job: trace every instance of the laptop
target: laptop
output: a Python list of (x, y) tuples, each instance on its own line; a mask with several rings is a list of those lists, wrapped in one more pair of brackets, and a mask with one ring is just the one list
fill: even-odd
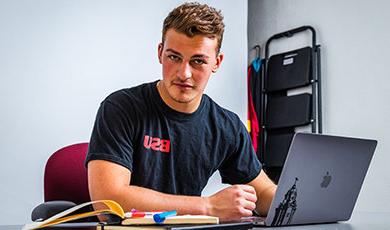
[(291, 143), (289, 150), (279, 181), (276, 193), (269, 210), (268, 216), (263, 220), (252, 218), (251, 221), (254, 225), (278, 226), (323, 223), (327, 223), (348, 220), (351, 216), (376, 146), (378, 141), (374, 140), (306, 133), (296, 133)]

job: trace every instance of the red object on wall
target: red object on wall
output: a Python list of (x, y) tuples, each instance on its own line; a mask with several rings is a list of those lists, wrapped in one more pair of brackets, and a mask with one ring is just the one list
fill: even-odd
[(256, 153), (257, 153), (258, 147), (258, 137), (260, 130), (257, 116), (253, 101), (251, 86), (251, 84), (252, 66), (249, 66), (248, 69), (247, 83), (248, 107), (247, 117), (248, 127), (247, 127), (251, 137), (252, 143), (253, 146)]

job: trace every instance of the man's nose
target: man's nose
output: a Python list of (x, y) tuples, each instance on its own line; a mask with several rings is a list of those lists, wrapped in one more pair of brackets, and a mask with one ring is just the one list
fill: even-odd
[(182, 62), (180, 66), (178, 72), (178, 76), (181, 80), (186, 81), (184, 80), (188, 79), (192, 77), (192, 75), (191, 67), (188, 62)]

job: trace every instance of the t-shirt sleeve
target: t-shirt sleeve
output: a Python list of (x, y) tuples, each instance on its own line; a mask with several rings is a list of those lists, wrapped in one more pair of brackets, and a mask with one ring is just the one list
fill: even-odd
[(87, 157), (86, 156), (85, 164), (87, 167), (88, 162), (92, 160), (106, 160), (123, 166), (132, 171), (133, 155), (133, 145), (132, 141), (133, 127), (132, 122), (129, 117), (125, 115), (126, 113), (120, 107), (107, 100), (102, 102), (98, 111), (92, 133), (89, 145)]
[(222, 183), (235, 184), (246, 184), (250, 182), (258, 176), (261, 170), (261, 165), (256, 155), (252, 145), (250, 137), (244, 125), (240, 121), (240, 127), (238, 132), (235, 136), (235, 145), (234, 149), (230, 155), (226, 158), (219, 169), (222, 180)]

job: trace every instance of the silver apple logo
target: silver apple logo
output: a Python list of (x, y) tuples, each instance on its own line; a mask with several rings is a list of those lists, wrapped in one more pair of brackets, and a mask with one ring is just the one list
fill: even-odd
[(323, 179), (321, 183), (321, 187), (323, 188), (327, 188), (330, 183), (332, 179), (332, 176), (330, 176), (329, 171), (328, 173), (327, 171), (325, 176), (323, 176)]

